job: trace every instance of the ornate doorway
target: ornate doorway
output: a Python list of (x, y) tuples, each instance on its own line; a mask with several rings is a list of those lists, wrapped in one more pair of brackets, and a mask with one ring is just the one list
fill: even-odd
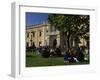
[(57, 40), (57, 35), (50, 35), (49, 42), (51, 48), (53, 48), (54, 44), (54, 41)]

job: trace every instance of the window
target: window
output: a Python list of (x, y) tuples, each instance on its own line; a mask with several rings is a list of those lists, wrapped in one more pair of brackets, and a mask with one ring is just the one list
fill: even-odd
[(39, 48), (41, 46), (42, 42), (40, 40), (39, 44)]
[(45, 31), (48, 33), (48, 30)]
[(26, 43), (26, 47), (29, 47), (29, 43), (27, 41)]
[(36, 43), (32, 42), (32, 47), (33, 49), (36, 48), (35, 44)]
[(31, 47), (33, 44), (32, 39), (31, 41), (30, 39)]
[(40, 38), (42, 35), (42, 31), (40, 31), (39, 34)]
[(35, 36), (35, 31), (31, 32), (34, 38)]
[(27, 39), (29, 36), (29, 32), (25, 33), (27, 34)]

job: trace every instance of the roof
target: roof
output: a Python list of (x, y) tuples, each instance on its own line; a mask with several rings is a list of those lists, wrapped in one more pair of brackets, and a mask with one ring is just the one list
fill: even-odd
[(44, 24), (43, 22), (42, 24), (38, 24), (27, 26), (26, 25), (26, 29), (38, 28), (38, 27), (50, 25), (47, 23)]

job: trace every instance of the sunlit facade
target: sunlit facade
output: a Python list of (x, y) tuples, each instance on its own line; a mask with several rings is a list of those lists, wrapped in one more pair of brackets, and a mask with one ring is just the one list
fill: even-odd
[[(61, 41), (60, 37), (61, 39), (60, 35), (61, 37), (60, 33), (55, 27), (51, 26), (49, 25), (51, 24), (45, 23), (41, 23), (43, 24), (39, 24), (26, 27), (26, 45), (27, 47), (31, 47), (33, 44), (37, 47), (44, 46), (48, 46), (52, 47), (53, 46), (53, 42), (55, 38), (57, 41), (57, 45), (55, 46), (59, 47), (61, 44), (61, 42), (60, 39)], [(80, 38), (80, 41), (79, 46), (85, 45), (86, 47), (87, 43), (86, 40), (82, 38)], [(73, 46), (75, 46), (75, 42), (73, 42)]]
[(44, 46), (48, 46), (52, 47), (53, 45), (53, 40), (56, 39), (57, 41), (57, 46), (60, 46), (60, 38), (59, 31), (55, 29), (56, 28), (49, 26), (51, 25), (47, 23), (44, 23), (40, 24), (29, 26), (26, 28), (26, 46), (29, 47), (33, 45), (34, 43), (36, 47)]

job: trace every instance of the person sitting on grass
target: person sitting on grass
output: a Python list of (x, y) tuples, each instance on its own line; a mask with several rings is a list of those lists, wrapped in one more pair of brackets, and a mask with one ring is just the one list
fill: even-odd
[(79, 62), (77, 58), (76, 52), (75, 48), (71, 48), (70, 52), (71, 58), (71, 62)]
[(78, 52), (78, 58), (77, 58), (79, 62), (84, 62), (84, 59), (83, 48), (84, 47), (80, 46)]
[(78, 62), (78, 61), (74, 54), (73, 55), (73, 50), (72, 49), (68, 49), (65, 53), (64, 58), (64, 62), (65, 64), (69, 62), (73, 63), (74, 62)]
[(71, 47), (69, 50), (69, 57), (68, 58), (69, 62), (73, 63), (74, 62), (75, 62), (74, 58), (73, 49)]
[(54, 48), (53, 50), (51, 47), (50, 52), (50, 56), (55, 56)]
[(69, 50), (67, 50), (64, 55), (64, 64), (68, 63), (69, 61), (69, 59), (70, 55)]

